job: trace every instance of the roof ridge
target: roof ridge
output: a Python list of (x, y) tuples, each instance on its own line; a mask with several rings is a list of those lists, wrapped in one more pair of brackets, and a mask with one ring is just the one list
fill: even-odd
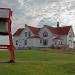
[(51, 27), (47, 28), (54, 34), (59, 35), (67, 35), (71, 27), (72, 26), (66, 26), (62, 27)]
[(19, 36), (24, 29), (25, 28), (21, 28), (17, 29), (15, 33), (14, 32), (13, 36)]
[(29, 26), (27, 27), (30, 27), (40, 29), (40, 28), (32, 26), (27, 25)]
[[(59, 35), (67, 35), (69, 31), (71, 26), (56, 27), (49, 26), (47, 27), (50, 31), (51, 32), (54, 34)], [(41, 28), (31, 26), (27, 26), (32, 32), (32, 33), (37, 35)], [(21, 28), (17, 29), (17, 31), (12, 35), (15, 36), (19, 36), (21, 33), (25, 28)]]

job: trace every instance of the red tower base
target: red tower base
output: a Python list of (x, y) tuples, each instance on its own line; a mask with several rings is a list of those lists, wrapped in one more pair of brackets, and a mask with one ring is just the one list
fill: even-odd
[(15, 63), (15, 57), (14, 50), (14, 46), (10, 45), (8, 48), (8, 49), (10, 53), (10, 61), (9, 59), (8, 63)]
[(15, 63), (15, 57), (14, 50), (14, 46), (12, 45), (0, 45), (0, 49), (8, 49), (9, 50), (10, 58), (10, 60), (6, 63)]

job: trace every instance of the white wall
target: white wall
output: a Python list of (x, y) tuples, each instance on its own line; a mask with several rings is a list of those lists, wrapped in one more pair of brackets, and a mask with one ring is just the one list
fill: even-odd
[[(60, 35), (60, 37), (59, 38), (63, 41), (61, 42), (65, 45), (67, 45), (67, 35)], [(54, 37), (56, 36), (58, 35), (54, 35)]]
[(28, 40), (26, 39), (30, 36), (25, 37), (25, 32), (31, 32), (31, 36), (33, 36), (33, 34), (29, 28), (27, 26), (23, 31), (20, 36), (21, 38), (20, 39), (22, 43), (21, 44), (22, 47), (28, 47), (28, 43), (27, 45), (24, 44), (24, 40)]
[(40, 38), (28, 38), (28, 47), (41, 47)]
[[(71, 27), (70, 30), (67, 36), (67, 43), (69, 46), (69, 48), (73, 48), (73, 47), (74, 35)], [(71, 37), (70, 38), (70, 36), (71, 36)]]
[[(18, 48), (20, 44), (20, 42), (19, 44), (20, 40), (19, 42), (20, 38), (16, 36), (14, 37), (13, 38), (13, 43), (15, 48), (18, 49)], [(18, 40), (18, 45), (16, 45), (16, 40)]]
[[(42, 43), (40, 43), (40, 38), (29, 38), (27, 37), (29, 36), (25, 37), (25, 32), (31, 32), (31, 36), (33, 36), (34, 35), (28, 27), (27, 27), (22, 31), (21, 35), (20, 35), (17, 37), (13, 37), (14, 46), (17, 48), (20, 47), (51, 47), (53, 43), (54, 38), (52, 38), (58, 35), (56, 35), (51, 33), (49, 29), (45, 26), (41, 28), (39, 32), (39, 35), (42, 39)], [(72, 28), (71, 28), (68, 34), (69, 35), (61, 35), (60, 38), (60, 40), (61, 38), (64, 45), (69, 45), (70, 48), (73, 48), (73, 38), (74, 34), (73, 33)], [(48, 45), (43, 45), (43, 39), (47, 39), (48, 41)], [(43, 37), (43, 34), (45, 31), (48, 32), (48, 37)], [(19, 40), (19, 43), (16, 47), (16, 40)], [(26, 46), (24, 40), (27, 40), (27, 44)], [(70, 34), (72, 37), (69, 37)], [(70, 39), (71, 41), (72, 42), (69, 41)]]
[(75, 42), (73, 42), (73, 47), (75, 50)]
[[(53, 42), (52, 38), (53, 40), (53, 36), (49, 29), (45, 26), (42, 28), (41, 29), (39, 33), (39, 36), (43, 39), (48, 39), (48, 45), (45, 45), (41, 44), (41, 47), (51, 47)], [(43, 37), (43, 35), (44, 31), (48, 32), (48, 37)], [(43, 42), (42, 41), (42, 43), (43, 43)]]
[(9, 13), (10, 11), (6, 9), (0, 9), (0, 17), (8, 18), (9, 17)]
[[(28, 36), (26, 38), (25, 36), (25, 32), (31, 32), (31, 36), (33, 36), (34, 35), (28, 27), (27, 27), (22, 31), (21, 35), (17, 36), (18, 37), (13, 37), (14, 46), (17, 48), (20, 47), (28, 47), (28, 43), (27, 45), (25, 45), (24, 40), (27, 40)], [(16, 40), (19, 40), (19, 43), (18, 44), (20, 45), (16, 46)]]

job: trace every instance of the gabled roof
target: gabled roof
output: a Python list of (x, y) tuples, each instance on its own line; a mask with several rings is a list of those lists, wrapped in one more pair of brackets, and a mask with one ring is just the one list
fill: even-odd
[[(31, 26), (27, 26), (32, 32), (33, 34), (38, 35), (38, 33), (40, 29), (40, 28), (33, 27)], [(21, 28), (19, 29), (15, 32), (13, 36), (19, 36), (21, 33), (25, 28)]]
[(21, 28), (17, 30), (13, 35), (14, 36), (19, 36), (24, 29), (25, 28)]
[(72, 26), (66, 26), (62, 27), (48, 27), (48, 28), (53, 34), (60, 35), (67, 35), (71, 27)]
[(29, 26), (28, 27), (32, 32), (34, 34), (38, 35), (38, 33), (40, 29), (40, 28)]
[[(58, 27), (53, 27), (47, 26), (47, 27), (50, 31), (51, 32), (54, 34), (59, 35), (67, 35), (71, 27), (71, 26)], [(27, 26), (31, 31), (33, 34), (38, 35), (38, 31), (39, 32), (41, 28), (34, 27), (30, 26)], [(13, 36), (19, 36), (21, 33), (25, 28), (21, 28), (19, 29), (15, 32)]]

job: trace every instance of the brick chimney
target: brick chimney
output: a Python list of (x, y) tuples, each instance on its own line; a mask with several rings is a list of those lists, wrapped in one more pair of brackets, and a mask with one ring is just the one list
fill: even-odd
[(57, 22), (57, 27), (59, 27), (59, 22)]
[(25, 24), (25, 27), (27, 27), (27, 24)]

